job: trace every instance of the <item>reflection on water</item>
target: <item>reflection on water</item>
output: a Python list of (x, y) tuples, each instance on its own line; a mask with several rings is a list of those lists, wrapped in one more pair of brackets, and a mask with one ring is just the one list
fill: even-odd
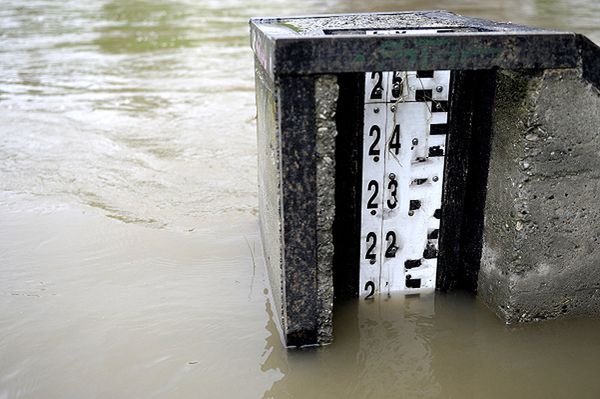
[(328, 347), (289, 352), (282, 349), (258, 246), (253, 68), (246, 23), (249, 16), (444, 8), (470, 15), (583, 32), (600, 42), (600, 3), (594, 0), (510, 0), (499, 2), (476, 0), (405, 1), (311, 0), (305, 2), (240, 0), (4, 1), (0, 10), (0, 398), (163, 397), (287, 398), (440, 397), (598, 397), (597, 360), (600, 354), (599, 321), (550, 322), (508, 329), (471, 297), (455, 294), (337, 304), (335, 343)]
[(598, 370), (597, 358), (600, 353), (600, 338), (597, 333), (600, 324), (599, 320), (579, 320), (559, 321), (508, 328), (503, 326), (490, 312), (468, 295), (462, 294), (441, 295), (384, 299), (371, 302), (354, 302), (343, 305), (336, 316), (336, 340), (332, 346), (288, 353), (281, 369), (286, 374), (266, 391), (262, 398), (302, 398), (306, 397), (329, 398), (401, 397), (416, 398), (490, 398), (517, 397), (536, 398), (597, 397), (600, 387), (596, 377)]
[(320, 397), (345, 398), (388, 397), (400, 392), (405, 397), (437, 397), (441, 387), (433, 375), (431, 338), (434, 334), (434, 295), (425, 295), (420, 297), (398, 298), (394, 297), (371, 301), (354, 301), (339, 306), (336, 318), (336, 340), (332, 346), (318, 349), (290, 352), (285, 377), (277, 382), (264, 394), (265, 398), (276, 397)]

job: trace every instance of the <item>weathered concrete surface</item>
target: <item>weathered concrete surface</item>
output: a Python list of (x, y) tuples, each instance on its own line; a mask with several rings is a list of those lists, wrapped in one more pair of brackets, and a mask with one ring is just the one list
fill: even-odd
[(275, 307), (280, 320), (282, 322), (282, 304), (283, 300), (282, 277), (282, 252), (283, 248), (281, 218), (281, 190), (280, 151), (279, 145), (280, 133), (277, 124), (276, 114), (277, 104), (272, 83), (258, 62), (255, 65), (256, 89), (257, 123), (258, 177), (259, 222), (261, 231), (262, 245)]
[[(298, 34), (303, 35), (318, 34), (326, 30), (351, 29), (384, 29), (415, 28), (426, 26), (433, 28), (443, 28), (451, 26), (463, 26), (465, 22), (457, 18), (455, 14), (440, 12), (433, 13), (424, 11), (426, 12), (413, 12), (382, 14), (367, 14), (324, 16), (285, 18), (280, 20), (279, 24), (289, 28)], [(438, 14), (442, 14), (444, 18), (440, 18)]]
[(318, 322), (317, 269), (317, 210), (316, 148), (315, 76), (280, 76), (277, 80), (277, 108), (280, 133), (282, 226), (283, 242), (283, 275), (284, 295), (283, 308), (284, 320), (283, 327), (286, 344), (294, 347), (318, 344)]
[(475, 32), (478, 28), (499, 31), (533, 30), (537, 28), (526, 27), (507, 23), (500, 23), (474, 18), (466, 17), (442, 10), (434, 11), (411, 11), (388, 13), (342, 14), (332, 16), (326, 15), (321, 15), (301, 17), (292, 17), (277, 19), (277, 24), (288, 28), (299, 35), (321, 34), (326, 31), (349, 29), (368, 29), (372, 30), (421, 28), (426, 27), (430, 29), (456, 27), (472, 27)]
[(333, 240), (332, 227), (335, 214), (335, 145), (336, 129), (335, 120), (338, 92), (336, 76), (325, 76), (297, 79), (291, 78), (281, 79), (277, 88), (260, 64), (256, 62), (256, 90), (258, 145), (260, 227), (265, 258), (277, 315), (280, 320), (285, 343), (289, 346), (298, 346), (330, 343), (332, 339), (333, 289)]
[(332, 75), (326, 75), (315, 78), (316, 145), (317, 179), (317, 271), (318, 319), (318, 344), (329, 344), (333, 338), (333, 301), (334, 297), (333, 276), (333, 257), (334, 253), (333, 234), (333, 223), (335, 215), (335, 139), (337, 135), (335, 117), (339, 90), (336, 77)]
[(536, 75), (507, 71), (499, 74), (485, 213), (483, 250), (478, 283), (478, 295), (508, 323), (571, 316), (600, 316), (600, 92), (581, 77), (581, 69), (539, 71)]

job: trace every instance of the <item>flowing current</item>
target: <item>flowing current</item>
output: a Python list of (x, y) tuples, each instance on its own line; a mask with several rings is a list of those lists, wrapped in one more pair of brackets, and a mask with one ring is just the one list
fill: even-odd
[(508, 328), (471, 296), (458, 294), (387, 300), (342, 306), (337, 309), (334, 345), (296, 352), (282, 349), (267, 283), (258, 234), (256, 182), (257, 178), (253, 62), (249, 44), (247, 19), (252, 16), (405, 10), (442, 8), (468, 15), (580, 32), (600, 43), (600, 4), (595, 0), (419, 1), (291, 0), (115, 0), (99, 1), (3, 0), (0, 4), (0, 398), (472, 398), (600, 398), (600, 320), (551, 321)]

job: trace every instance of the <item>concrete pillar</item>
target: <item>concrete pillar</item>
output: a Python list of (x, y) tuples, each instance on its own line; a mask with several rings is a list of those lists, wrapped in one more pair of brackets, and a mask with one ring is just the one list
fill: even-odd
[(549, 69), (544, 71), (504, 71), (498, 75), (496, 105), (493, 118), (493, 129), (484, 223), (483, 248), (477, 293), (494, 311), (508, 323), (572, 316), (598, 316), (600, 312), (600, 91), (583, 78), (581, 69)]
[(264, 250), (272, 292), (280, 319), (285, 341), (288, 347), (331, 343), (333, 330), (332, 319), (333, 297), (333, 222), (335, 211), (335, 154), (337, 85), (335, 76), (280, 78), (277, 87), (257, 62), (256, 67), (256, 94), (257, 108), (260, 223)]

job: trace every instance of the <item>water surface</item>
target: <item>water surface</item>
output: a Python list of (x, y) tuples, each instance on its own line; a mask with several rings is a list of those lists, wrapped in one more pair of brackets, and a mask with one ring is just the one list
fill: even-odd
[(250, 16), (446, 8), (463, 14), (581, 32), (600, 42), (600, 5), (596, 0), (422, 1), (315, 1), (198, 0), (30, 1), (4, 0), (0, 5), (0, 398), (277, 398), (452, 397), (456, 398), (559, 397), (594, 398), (600, 396), (600, 322), (592, 320), (558, 321), (508, 328), (469, 296), (457, 294), (347, 304), (338, 308), (335, 344), (325, 348), (292, 352), (283, 351), (275, 322), (258, 239), (254, 87), (247, 21)]

